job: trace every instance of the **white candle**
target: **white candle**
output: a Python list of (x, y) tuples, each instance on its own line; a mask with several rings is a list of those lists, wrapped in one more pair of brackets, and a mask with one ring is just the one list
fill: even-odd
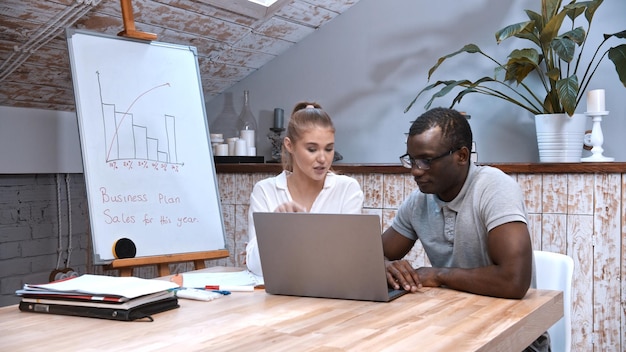
[(247, 156), (248, 149), (246, 140), (244, 139), (238, 139), (235, 144), (235, 155), (238, 156)]
[(230, 137), (232, 138), (227, 138), (228, 150), (228, 155), (230, 156), (234, 156), (235, 154), (235, 145), (236, 141), (240, 138), (236, 137)]
[(587, 96), (587, 112), (605, 112), (605, 89), (597, 89), (595, 90), (588, 91)]
[(228, 156), (228, 144), (218, 144), (216, 147), (216, 151), (215, 155), (220, 156)]
[(256, 147), (255, 142), (255, 131), (253, 130), (241, 130), (240, 133), (240, 139), (244, 139), (247, 143), (247, 147)]

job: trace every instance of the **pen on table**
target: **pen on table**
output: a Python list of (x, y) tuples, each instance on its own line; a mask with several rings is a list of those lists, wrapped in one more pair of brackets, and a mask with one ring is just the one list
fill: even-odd
[(207, 285), (206, 284), (205, 289), (210, 290), (216, 290), (225, 291), (238, 292), (236, 291), (250, 292), (254, 291), (254, 286), (247, 286), (225, 285)]
[(220, 290), (211, 290), (211, 292), (220, 293), (218, 294), (225, 295), (230, 295), (231, 293), (230, 291)]

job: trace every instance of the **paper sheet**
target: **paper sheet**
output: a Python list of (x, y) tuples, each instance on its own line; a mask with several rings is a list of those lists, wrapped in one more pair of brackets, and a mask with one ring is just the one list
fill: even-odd
[(185, 273), (181, 274), (183, 278), (183, 287), (194, 288), (203, 288), (208, 285), (223, 286), (255, 286), (263, 284), (263, 278), (254, 274), (246, 269), (242, 271), (230, 272), (217, 272), (195, 273)]
[(48, 290), (66, 292), (77, 292), (98, 295), (112, 295), (132, 298), (161, 291), (177, 288), (177, 283), (161, 280), (144, 279), (135, 277), (116, 277), (101, 275), (84, 274), (78, 277), (46, 284), (37, 285), (27, 284), (24, 285), (24, 290), (30, 290), (34, 292)]

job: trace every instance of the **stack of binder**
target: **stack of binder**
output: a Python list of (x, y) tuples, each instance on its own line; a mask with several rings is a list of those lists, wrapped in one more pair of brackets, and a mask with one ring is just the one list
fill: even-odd
[(160, 280), (151, 280), (132, 277), (117, 277), (85, 274), (81, 276), (39, 285), (25, 284), (23, 289), (15, 291), (17, 295), (22, 297), (18, 308), (24, 312), (67, 315), (129, 321), (140, 319), (153, 320), (151, 315), (179, 307), (175, 292), (178, 287), (176, 283)]

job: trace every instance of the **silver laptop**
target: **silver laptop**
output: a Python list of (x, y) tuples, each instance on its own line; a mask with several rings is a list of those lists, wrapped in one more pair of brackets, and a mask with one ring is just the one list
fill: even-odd
[(272, 294), (331, 298), (388, 302), (407, 292), (388, 288), (386, 277), (379, 219), (378, 215), (366, 214), (325, 214), (303, 213), (252, 213), (255, 226), (266, 292)]

